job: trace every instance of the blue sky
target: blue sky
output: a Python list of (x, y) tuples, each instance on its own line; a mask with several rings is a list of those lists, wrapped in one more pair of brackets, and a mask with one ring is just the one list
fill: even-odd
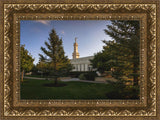
[(110, 21), (104, 20), (53, 20), (49, 21), (45, 20), (21, 20), (20, 25), (20, 42), (21, 44), (25, 44), (25, 47), (31, 54), (35, 59), (34, 64), (38, 63), (39, 59), (39, 53), (43, 53), (40, 49), (41, 46), (45, 47), (44, 41), (48, 41), (49, 34), (50, 32), (53, 27), (56, 31), (60, 38), (62, 37), (65, 54), (69, 57), (68, 58), (72, 59), (73, 48), (73, 44), (75, 40), (75, 37), (77, 37), (78, 49), (81, 58), (82, 57), (91, 56), (98, 52), (102, 50), (104, 43), (100, 40), (112, 40), (109, 36), (104, 33), (104, 29), (107, 29), (106, 25), (110, 24)]

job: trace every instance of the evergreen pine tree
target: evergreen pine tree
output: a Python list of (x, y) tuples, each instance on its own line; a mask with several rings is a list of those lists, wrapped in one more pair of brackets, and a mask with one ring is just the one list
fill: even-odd
[(130, 77), (128, 78), (133, 78), (134, 85), (136, 85), (138, 84), (139, 74), (139, 62), (140, 38), (140, 30), (139, 21), (127, 21), (115, 20), (110, 22), (112, 23), (109, 25), (107, 25), (107, 29), (104, 30), (106, 34), (110, 36), (113, 39), (108, 41), (104, 40), (103, 41), (105, 44), (105, 46), (103, 46), (103, 50), (95, 55), (93, 60), (91, 60), (93, 67), (99, 69), (97, 70), (101, 72), (110, 71), (112, 68), (112, 73), (115, 78), (121, 80), (123, 79), (123, 76)]
[(62, 45), (62, 39), (60, 39), (58, 35), (57, 35), (55, 30), (53, 29), (52, 29), (50, 34), (49, 35), (48, 41), (49, 42), (45, 41), (45, 46), (46, 44), (47, 50), (45, 47), (41, 47), (42, 52), (46, 55), (45, 56), (41, 54), (39, 54), (40, 58), (40, 61), (45, 63), (47, 64), (50, 75), (50, 76), (54, 76), (54, 84), (57, 84), (58, 82), (58, 77), (59, 77), (69, 72), (72, 68), (71, 63), (70, 65), (70, 61), (66, 55), (65, 57), (65, 53)]
[[(106, 34), (107, 34), (115, 41), (116, 45), (116, 46), (112, 47), (114, 46), (111, 47), (112, 49), (115, 53), (113, 54), (116, 60), (117, 60), (117, 64), (116, 67), (124, 74), (131, 73), (128, 75), (133, 76), (134, 85), (136, 85), (138, 84), (139, 68), (139, 58), (140, 40), (140, 30), (139, 21), (127, 21), (115, 20), (111, 22), (111, 25), (107, 25), (107, 29), (104, 30)], [(105, 41), (107, 45), (107, 43), (105, 40), (104, 43)]]

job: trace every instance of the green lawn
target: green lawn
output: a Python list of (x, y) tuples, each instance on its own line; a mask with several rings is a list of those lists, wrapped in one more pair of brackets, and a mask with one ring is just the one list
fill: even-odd
[(43, 85), (45, 84), (53, 82), (51, 81), (42, 80), (28, 79), (24, 79), (24, 81), (25, 82), (21, 83), (21, 99), (107, 99), (106, 94), (107, 93), (114, 89), (113, 88), (111, 85), (107, 84), (95, 83), (77, 82), (72, 81), (70, 82), (62, 82), (68, 85), (61, 87), (47, 87)]
[(45, 78), (45, 76), (39, 75), (25, 75), (25, 77), (34, 77), (41, 78)]

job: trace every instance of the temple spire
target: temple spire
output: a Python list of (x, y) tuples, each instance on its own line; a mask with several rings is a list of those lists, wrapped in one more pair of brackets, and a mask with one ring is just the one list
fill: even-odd
[(78, 48), (77, 37), (75, 37), (74, 50), (73, 55), (72, 53), (73, 59), (79, 58)]

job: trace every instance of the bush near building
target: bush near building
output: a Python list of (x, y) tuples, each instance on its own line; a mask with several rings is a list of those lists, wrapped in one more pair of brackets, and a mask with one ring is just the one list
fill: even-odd
[(77, 77), (81, 80), (86, 80), (85, 74), (83, 73), (81, 74)]
[[(90, 71), (92, 72), (80, 72), (82, 73), (78, 72), (80, 73), (78, 77), (79, 79), (84, 80), (89, 80), (94, 81), (96, 79), (94, 78), (98, 76), (97, 75), (95, 71)], [(76, 75), (78, 74), (77, 72)]]
[(97, 75), (96, 72), (97, 71), (73, 71), (75, 72), (71, 71), (73, 72), (69, 72), (68, 76), (75, 78), (77, 77), (81, 74), (85, 74), (88, 73), (86, 74), (90, 73), (92, 74), (92, 73), (96, 75)]

